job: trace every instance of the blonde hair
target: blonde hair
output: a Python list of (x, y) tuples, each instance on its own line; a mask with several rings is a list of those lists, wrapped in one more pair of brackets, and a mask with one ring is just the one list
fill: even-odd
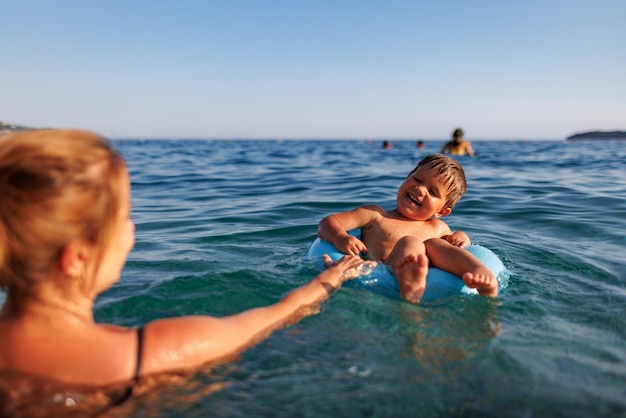
[(411, 172), (406, 176), (409, 177), (416, 172), (419, 168), (424, 166), (434, 169), (436, 176), (441, 176), (448, 187), (448, 192), (445, 204), (445, 208), (453, 208), (465, 193), (467, 187), (465, 173), (460, 163), (452, 158), (441, 154), (432, 154), (423, 158)]
[(126, 170), (124, 160), (104, 138), (89, 132), (70, 130), (31, 130), (12, 134), (0, 138), (0, 195), (2, 199), (0, 206), (0, 287), (7, 290), (9, 298), (18, 298), (27, 295), (41, 278), (59, 266), (60, 255), (67, 244), (76, 240), (84, 240), (95, 245), (98, 251), (89, 273), (96, 274), (102, 255), (102, 250), (111, 239), (112, 229), (120, 208), (119, 188), (122, 175)]

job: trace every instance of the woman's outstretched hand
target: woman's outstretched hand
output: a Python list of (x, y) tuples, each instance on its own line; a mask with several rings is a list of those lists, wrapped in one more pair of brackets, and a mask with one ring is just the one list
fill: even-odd
[(335, 271), (341, 271), (341, 283), (347, 280), (353, 279), (361, 275), (362, 273), (364, 262), (358, 255), (346, 255), (334, 262), (328, 255), (324, 254), (323, 257), (324, 264), (328, 271), (332, 270)]

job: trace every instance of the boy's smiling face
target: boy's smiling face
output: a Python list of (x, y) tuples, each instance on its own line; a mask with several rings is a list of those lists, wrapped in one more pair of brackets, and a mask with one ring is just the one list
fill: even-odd
[(436, 172), (433, 168), (427, 167), (421, 167), (407, 178), (399, 187), (397, 195), (397, 206), (400, 213), (407, 218), (417, 221), (424, 221), (433, 217), (438, 218), (448, 215), (452, 209), (444, 207), (449, 189), (448, 184), (444, 182), (444, 176), (436, 176)]

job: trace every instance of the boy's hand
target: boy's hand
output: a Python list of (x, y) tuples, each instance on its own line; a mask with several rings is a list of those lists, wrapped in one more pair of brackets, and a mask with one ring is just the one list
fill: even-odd
[(461, 231), (457, 231), (449, 235), (442, 237), (444, 239), (449, 243), (460, 248), (464, 248), (472, 244), (468, 235)]
[(334, 244), (337, 249), (341, 252), (345, 254), (352, 255), (357, 255), (361, 252), (367, 252), (367, 248), (363, 242), (354, 236), (346, 235), (338, 237)]

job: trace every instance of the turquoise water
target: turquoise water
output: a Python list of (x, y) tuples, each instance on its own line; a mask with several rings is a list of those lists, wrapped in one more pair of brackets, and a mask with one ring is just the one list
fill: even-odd
[[(468, 192), (446, 220), (453, 229), (464, 229), (476, 243), (494, 250), (511, 272), (508, 285), (497, 300), (474, 296), (456, 297), (417, 307), (362, 290), (345, 287), (334, 293), (318, 314), (277, 332), (230, 363), (207, 370), (133, 400), (122, 411), (129, 416), (190, 417), (342, 416), (349, 417), (616, 417), (626, 417), (626, 143), (615, 141), (566, 143), (549, 141), (529, 142), (490, 141), (473, 143), (477, 157), (460, 157), (468, 178)], [(427, 141), (425, 150), (418, 150), (413, 141), (395, 142), (393, 150), (382, 150), (379, 142), (345, 141), (115, 141), (130, 166), (137, 240), (120, 282), (97, 300), (97, 320), (135, 326), (156, 318), (189, 314), (225, 315), (276, 301), (282, 294), (312, 278), (301, 260), (315, 237), (317, 223), (325, 215), (371, 202), (393, 208), (396, 189), (421, 156), (439, 151), (442, 142)]]

